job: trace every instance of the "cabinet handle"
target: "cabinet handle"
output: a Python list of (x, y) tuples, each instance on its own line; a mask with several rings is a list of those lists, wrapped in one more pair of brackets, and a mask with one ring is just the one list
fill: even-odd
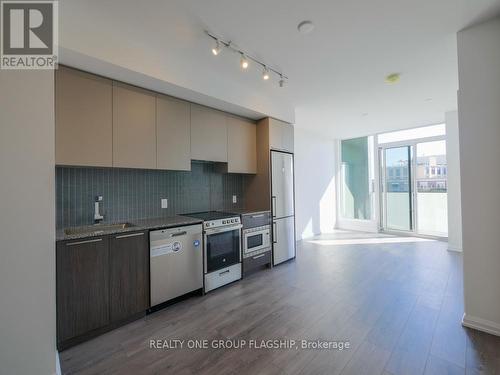
[(187, 233), (187, 231), (181, 231), (183, 232), (179, 232), (171, 234), (171, 237), (186, 235)]
[(252, 259), (254, 259), (254, 260), (265, 256), (268, 254), (263, 253), (265, 254), (261, 254), (253, 257)]
[(132, 237), (145, 235), (144, 234), (144, 232), (140, 232), (142, 233), (136, 233), (124, 235), (117, 236), (114, 238), (119, 239)]
[(226, 270), (222, 272), (219, 273), (219, 276), (221, 276), (225, 274), (230, 272), (229, 268), (228, 270)]
[(66, 246), (74, 246), (83, 244), (99, 242), (102, 241), (102, 238), (98, 238), (98, 239), (87, 240), (83, 241), (67, 243)]
[(251, 218), (259, 218), (264, 216), (264, 214), (260, 214), (256, 215), (252, 215)]

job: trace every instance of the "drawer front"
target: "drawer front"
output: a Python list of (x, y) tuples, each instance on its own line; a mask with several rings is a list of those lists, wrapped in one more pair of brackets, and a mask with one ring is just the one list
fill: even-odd
[(267, 265), (271, 264), (272, 260), (272, 250), (267, 250), (267, 251), (256, 254), (246, 258), (244, 258), (243, 263), (243, 269), (244, 275), (251, 271), (261, 267)]
[(208, 292), (231, 282), (241, 279), (241, 264), (239, 263), (229, 267), (221, 269), (205, 275), (205, 292)]

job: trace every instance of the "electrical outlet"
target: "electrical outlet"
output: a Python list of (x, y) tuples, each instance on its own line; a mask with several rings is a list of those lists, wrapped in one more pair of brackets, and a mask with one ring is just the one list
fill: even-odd
[(232, 198), (232, 200), (233, 204), (237, 203), (237, 195), (233, 195)]
[(168, 199), (164, 198), (166, 199), (161, 199), (161, 206), (162, 210), (164, 207), (165, 209), (168, 208)]

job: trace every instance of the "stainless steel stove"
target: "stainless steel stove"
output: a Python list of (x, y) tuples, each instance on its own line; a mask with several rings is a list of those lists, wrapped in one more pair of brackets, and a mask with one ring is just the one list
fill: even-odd
[(182, 215), (197, 218), (203, 220), (204, 270), (204, 291), (208, 292), (222, 286), (237, 280), (241, 279), (241, 221), (239, 216), (231, 213), (216, 211), (209, 211), (207, 212), (190, 213)]

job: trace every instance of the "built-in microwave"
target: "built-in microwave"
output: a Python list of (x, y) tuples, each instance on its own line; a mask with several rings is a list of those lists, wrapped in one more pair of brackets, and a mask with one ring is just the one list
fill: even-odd
[(258, 227), (246, 229), (243, 230), (243, 257), (249, 257), (254, 253), (261, 250), (271, 248), (271, 230), (270, 225), (266, 225)]

